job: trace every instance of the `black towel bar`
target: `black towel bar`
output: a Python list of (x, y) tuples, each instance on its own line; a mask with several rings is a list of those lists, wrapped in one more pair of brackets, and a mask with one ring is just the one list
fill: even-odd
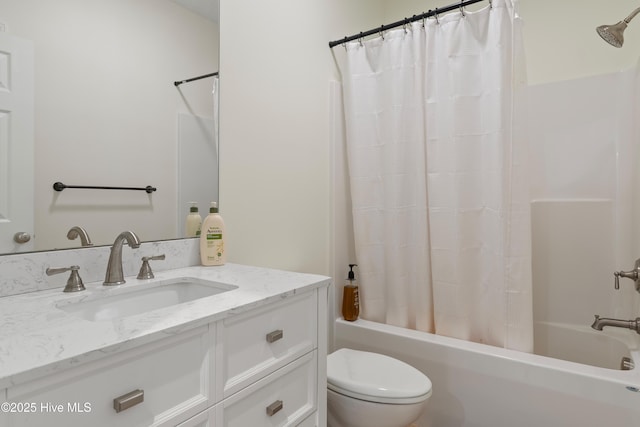
[(157, 189), (151, 186), (141, 187), (121, 187), (99, 186), (87, 186), (67, 185), (60, 182), (55, 182), (53, 185), (53, 189), (56, 191), (62, 191), (67, 188), (84, 189), (96, 189), (119, 190), (141, 190), (145, 191), (149, 194), (156, 191)]

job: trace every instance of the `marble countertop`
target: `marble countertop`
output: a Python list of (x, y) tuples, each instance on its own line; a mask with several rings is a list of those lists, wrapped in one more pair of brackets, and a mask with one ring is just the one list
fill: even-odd
[[(105, 287), (101, 282), (85, 283), (86, 291), (71, 293), (63, 293), (62, 288), (0, 298), (0, 389), (16, 385), (87, 362), (105, 357), (112, 353), (131, 348), (239, 313), (306, 291), (328, 285), (332, 280), (325, 276), (298, 273), (232, 264), (214, 267), (189, 267), (159, 272), (151, 280), (139, 280), (134, 277), (127, 277), (124, 285)], [(157, 282), (185, 277), (214, 281), (238, 287), (230, 291), (180, 304), (126, 317), (102, 321), (90, 321), (57, 308), (63, 305), (135, 289), (143, 289)]]

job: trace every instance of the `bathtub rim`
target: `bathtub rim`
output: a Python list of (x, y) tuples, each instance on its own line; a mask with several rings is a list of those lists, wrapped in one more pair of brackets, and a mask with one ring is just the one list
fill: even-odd
[[(555, 372), (575, 374), (601, 380), (614, 382), (623, 386), (640, 389), (640, 350), (629, 350), (636, 368), (632, 370), (618, 370), (593, 366), (504, 348), (434, 334), (361, 319), (354, 321), (346, 321), (341, 318), (336, 318), (334, 326), (334, 340), (338, 342), (340, 327), (348, 327), (371, 330), (378, 332), (431, 343), (458, 350), (466, 351), (479, 356), (489, 356), (501, 359), (517, 365), (529, 365), (540, 368), (548, 369)], [(330, 351), (336, 351), (339, 347), (334, 344)]]

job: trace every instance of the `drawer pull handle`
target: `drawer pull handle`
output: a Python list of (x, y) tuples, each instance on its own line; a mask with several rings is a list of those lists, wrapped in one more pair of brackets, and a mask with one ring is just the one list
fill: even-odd
[(121, 412), (144, 401), (144, 391), (139, 389), (138, 389), (118, 397), (113, 400), (113, 406), (116, 412)]
[(266, 412), (268, 416), (272, 416), (274, 415), (282, 409), (283, 409), (283, 401), (279, 400), (277, 400), (274, 402), (266, 408)]
[(266, 335), (266, 339), (268, 343), (272, 343), (283, 338), (283, 330), (276, 330), (271, 332)]

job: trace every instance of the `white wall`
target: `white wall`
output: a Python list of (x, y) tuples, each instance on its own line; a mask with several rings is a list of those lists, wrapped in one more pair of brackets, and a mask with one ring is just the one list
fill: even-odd
[(367, 0), (350, 1), (332, 0), (301, 1), (281, 0), (267, 2), (247, 0), (222, 0), (221, 5), (221, 114), (220, 121), (221, 143), (221, 212), (226, 222), (228, 237), (229, 261), (324, 274), (330, 274), (331, 243), (330, 203), (329, 81), (335, 73), (328, 42), (364, 27), (375, 25), (381, 19), (379, 2)]
[[(176, 162), (177, 114), (182, 111), (213, 118), (212, 81), (208, 79), (175, 88), (173, 81), (216, 71), (218, 60), (218, 26), (169, 1), (147, 0), (113, 0), (98, 2), (23, 0), (0, 0), (0, 20), (10, 34), (32, 40), (35, 47), (35, 170), (36, 249), (79, 246), (79, 242), (66, 240), (66, 231), (74, 225), (85, 226), (95, 244), (110, 244), (119, 232), (130, 227), (144, 240), (176, 238)], [(57, 181), (75, 185), (131, 186), (155, 186), (159, 190), (150, 197), (145, 192), (72, 190), (57, 193), (52, 190), (52, 184)]]
[(638, 4), (624, 0), (565, 0), (561, 1), (545, 0), (520, 0), (520, 11), (525, 23), (524, 29), (525, 45), (527, 57), (529, 83), (534, 84), (564, 80), (613, 72), (628, 68), (636, 63), (640, 49), (640, 21), (632, 23), (625, 33), (626, 39), (624, 46), (620, 49), (610, 46), (597, 35), (595, 28), (600, 25), (616, 23), (626, 17)]

